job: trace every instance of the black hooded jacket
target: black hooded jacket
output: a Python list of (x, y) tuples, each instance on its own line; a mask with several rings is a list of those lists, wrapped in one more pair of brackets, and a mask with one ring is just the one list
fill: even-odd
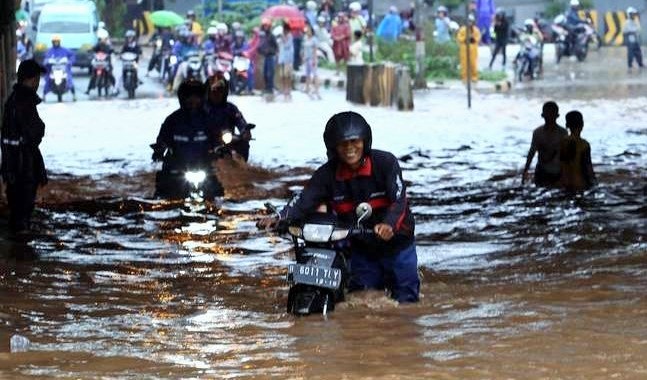
[(33, 89), (20, 83), (13, 85), (13, 91), (5, 104), (1, 133), (2, 163), (0, 169), (3, 180), (10, 184), (18, 182), (27, 183), (43, 184), (47, 183), (47, 176), (43, 158), (39, 148), (45, 131), (45, 125), (39, 115), (36, 106), (42, 101)]
[(352, 242), (353, 248), (369, 254), (394, 254), (411, 245), (414, 240), (414, 220), (409, 208), (406, 190), (397, 158), (391, 153), (373, 149), (365, 156), (361, 167), (354, 172), (334, 158), (316, 170), (301, 194), (294, 204), (281, 210), (281, 217), (292, 221), (303, 220), (321, 204), (326, 204), (337, 216), (340, 223), (350, 225), (356, 220), (355, 209), (359, 203), (368, 202), (373, 208), (372, 217), (363, 225), (372, 229), (377, 223), (386, 223), (392, 227), (395, 235), (390, 241), (386, 242), (374, 237), (355, 238)]

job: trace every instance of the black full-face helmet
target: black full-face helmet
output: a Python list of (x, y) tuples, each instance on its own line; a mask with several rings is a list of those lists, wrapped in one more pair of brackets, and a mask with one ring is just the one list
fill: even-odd
[(189, 79), (182, 82), (179, 87), (177, 92), (177, 96), (181, 107), (185, 108), (187, 99), (193, 96), (204, 98), (205, 94), (205, 88), (204, 84), (200, 81), (193, 79)]
[(323, 136), (324, 141), (327, 151), (328, 159), (337, 159), (336, 145), (343, 141), (360, 138), (364, 143), (364, 156), (368, 155), (371, 150), (372, 140), (372, 134), (370, 126), (364, 118), (358, 113), (350, 111), (334, 114), (327, 122)]

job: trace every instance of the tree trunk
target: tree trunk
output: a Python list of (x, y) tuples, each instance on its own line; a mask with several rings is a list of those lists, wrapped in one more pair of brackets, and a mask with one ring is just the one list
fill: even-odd
[(0, 98), (1, 102), (0, 107), (0, 121), (4, 110), (4, 104), (9, 95), (12, 85), (15, 80), (16, 66), (16, 37), (15, 11), (19, 8), (20, 0), (16, 1), (4, 1), (0, 2)]

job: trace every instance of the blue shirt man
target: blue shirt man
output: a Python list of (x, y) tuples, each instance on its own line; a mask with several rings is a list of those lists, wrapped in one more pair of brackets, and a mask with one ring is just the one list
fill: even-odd
[(381, 38), (386, 41), (393, 42), (397, 41), (402, 31), (403, 24), (401, 18), (397, 12), (397, 8), (395, 6), (391, 6), (388, 13), (380, 23), (376, 32), (377, 36)]

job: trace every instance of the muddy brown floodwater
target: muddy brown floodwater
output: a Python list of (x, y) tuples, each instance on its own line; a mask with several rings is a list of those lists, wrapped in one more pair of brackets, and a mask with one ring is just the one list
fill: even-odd
[[(285, 313), (287, 287), (284, 279), (291, 257), (289, 241), (257, 230), (254, 225), (266, 200), (284, 203), (292, 187), (304, 185), (311, 168), (262, 169), (231, 163), (220, 164), (228, 196), (220, 211), (189, 202), (170, 202), (151, 199), (153, 172), (140, 172), (96, 178), (54, 174), (34, 217), (40, 231), (25, 244), (0, 240), (0, 378), (162, 379), (167, 378), (411, 379), (647, 379), (647, 269), (646, 216), (647, 129), (619, 127), (614, 143), (627, 147), (622, 151), (604, 150), (595, 160), (600, 185), (577, 196), (518, 184), (519, 171), (490, 158), (495, 153), (515, 151), (520, 162), (527, 148), (530, 131), (501, 145), (496, 136), (449, 149), (415, 150), (400, 157), (416, 221), (422, 289), (419, 304), (399, 306), (378, 292), (354, 294), (326, 318), (315, 316), (296, 318)], [(8, 340), (15, 333), (32, 341), (28, 352), (9, 353)]]

